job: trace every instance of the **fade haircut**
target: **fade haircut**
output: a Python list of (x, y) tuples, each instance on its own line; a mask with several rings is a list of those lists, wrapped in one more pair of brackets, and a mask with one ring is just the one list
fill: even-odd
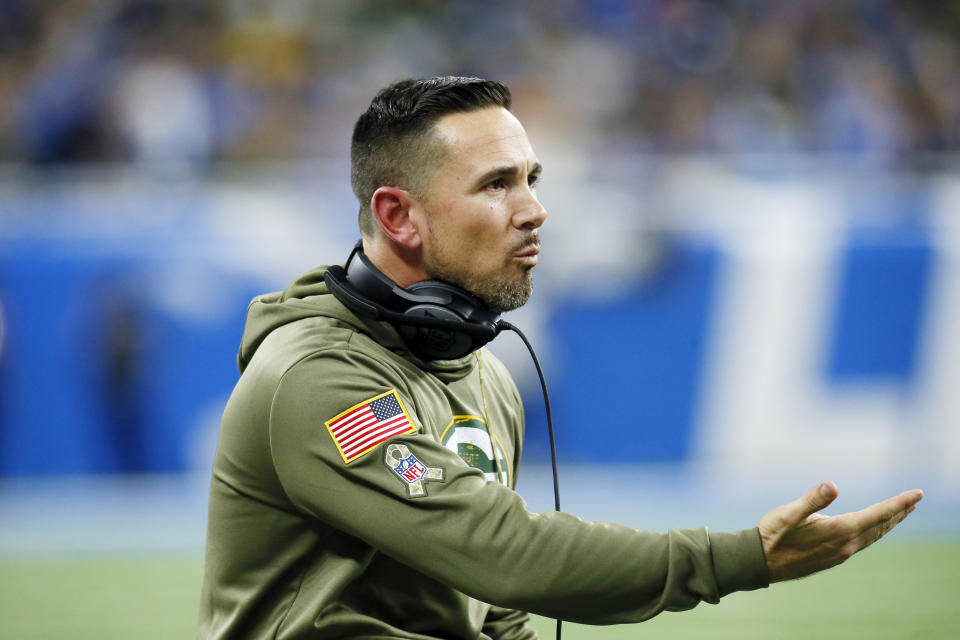
[(373, 194), (381, 185), (406, 189), (418, 197), (423, 196), (430, 176), (445, 156), (445, 147), (430, 134), (433, 125), (444, 115), (473, 111), (489, 107), (511, 108), (511, 97), (508, 87), (498, 82), (477, 78), (447, 76), (427, 79), (405, 79), (392, 84), (381, 90), (355, 124), (351, 146), (351, 185), (360, 204), (359, 223), (363, 235), (374, 235), (377, 227), (369, 205)]

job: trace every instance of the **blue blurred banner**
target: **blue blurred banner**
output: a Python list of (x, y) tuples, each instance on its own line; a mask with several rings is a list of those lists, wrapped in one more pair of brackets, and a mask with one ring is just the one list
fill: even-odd
[[(953, 381), (960, 372), (955, 326), (960, 309), (960, 235), (949, 211), (959, 198), (955, 178), (899, 192), (896, 211), (870, 217), (849, 187), (806, 178), (765, 182), (721, 171), (693, 196), (688, 186), (704, 176), (699, 167), (689, 179), (653, 184), (650, 199), (667, 215), (654, 219), (643, 209), (598, 211), (596, 222), (582, 219), (573, 189), (561, 186), (543, 196), (553, 217), (544, 231), (545, 249), (528, 325), (544, 355), (557, 421), (561, 459), (570, 462), (712, 462), (733, 470), (850, 465), (876, 471), (898, 459), (897, 469), (948, 470), (950, 456), (960, 448)], [(0, 476), (184, 471), (209, 466), (219, 413), (238, 375), (235, 360), (247, 303), (255, 294), (278, 289), (309, 266), (342, 260), (355, 236), (353, 216), (340, 197), (325, 197), (327, 182), (310, 187), (287, 179), (237, 194), (237, 183), (198, 183), (158, 205), (155, 188), (128, 187), (118, 205), (117, 191), (78, 182), (71, 189), (84, 198), (54, 197), (38, 200), (36, 191), (8, 190), (0, 207)], [(539, 390), (524, 369), (524, 354), (495, 344), (516, 374), (527, 403), (527, 460), (544, 460), (547, 450)], [(625, 186), (599, 185), (589, 196), (599, 202), (618, 202)], [(635, 254), (655, 250), (655, 259), (637, 260)]]
[[(201, 306), (198, 314), (178, 313), (165, 306), (159, 294), (178, 267), (169, 259), (160, 262), (151, 257), (119, 257), (106, 252), (90, 255), (83, 253), (84, 240), (33, 237), (5, 243), (0, 256), (0, 294), (5, 312), (5, 340), (0, 412), (0, 473), (7, 475), (182, 471), (194, 465), (189, 456), (202, 411), (229, 391), (236, 379), (235, 354), (242, 329), (244, 308), (256, 291), (252, 283), (223, 272), (204, 274), (218, 289), (195, 303)], [(218, 314), (202, 308), (213, 301), (222, 306)]]
[(854, 384), (873, 379), (892, 380), (908, 386), (916, 377), (924, 323), (928, 310), (928, 299), (936, 256), (931, 242), (929, 226), (920, 224), (896, 226), (881, 230), (861, 230), (850, 232), (846, 238), (837, 279), (834, 307), (830, 323), (831, 337), (828, 348), (827, 374), (833, 383), (849, 382)]
[[(667, 248), (667, 257), (649, 280), (634, 284), (608, 300), (590, 302), (567, 295), (556, 299), (548, 312), (553, 343), (560, 347), (557, 356), (564, 364), (550, 380), (556, 414), (563, 419), (558, 443), (566, 460), (580, 462), (639, 462), (684, 460), (690, 456), (692, 435), (720, 259), (716, 247), (698, 246), (679, 238)], [(535, 443), (545, 429), (528, 424), (529, 445)]]

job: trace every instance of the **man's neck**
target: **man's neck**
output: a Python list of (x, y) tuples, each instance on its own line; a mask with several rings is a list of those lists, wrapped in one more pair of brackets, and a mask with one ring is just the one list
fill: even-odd
[(397, 246), (389, 241), (382, 238), (371, 238), (364, 236), (363, 242), (364, 252), (368, 259), (385, 275), (402, 287), (406, 287), (412, 284), (429, 278), (423, 267), (422, 252), (420, 248), (412, 250)]

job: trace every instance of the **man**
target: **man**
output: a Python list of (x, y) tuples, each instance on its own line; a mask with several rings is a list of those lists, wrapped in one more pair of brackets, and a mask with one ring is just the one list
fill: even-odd
[[(607, 523), (589, 523), (560, 512), (532, 514), (512, 490), (520, 458), (523, 426), (520, 398), (505, 368), (484, 348), (436, 360), (404, 323), (370, 319), (366, 305), (328, 290), (343, 279), (342, 270), (321, 268), (302, 276), (281, 293), (262, 296), (252, 302), (239, 357), (241, 377), (225, 411), (213, 474), (199, 637), (204, 638), (531, 638), (526, 612), (595, 624), (642, 621), (664, 610), (683, 610), (738, 590), (754, 589), (836, 565), (880, 537), (912, 510), (923, 494), (910, 491), (859, 512), (830, 518), (816, 514), (838, 495), (829, 481), (764, 517), (756, 528), (730, 534), (701, 529), (651, 533)], [(350, 255), (346, 280), (366, 278), (377, 288), (389, 279), (410, 291), (384, 286), (399, 301), (420, 300), (418, 287), (432, 280), (459, 286), (496, 314), (522, 305), (531, 294), (531, 272), (539, 256), (538, 230), (547, 217), (534, 192), (541, 167), (521, 125), (510, 112), (510, 94), (502, 84), (478, 79), (438, 78), (395, 83), (380, 92), (354, 128), (352, 184), (361, 204), (362, 254)]]

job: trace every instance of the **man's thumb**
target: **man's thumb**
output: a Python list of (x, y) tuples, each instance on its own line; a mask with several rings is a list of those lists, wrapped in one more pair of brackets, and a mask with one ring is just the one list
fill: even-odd
[(765, 550), (776, 543), (786, 532), (802, 523), (810, 516), (826, 507), (835, 500), (839, 493), (837, 486), (833, 482), (827, 481), (815, 485), (802, 496), (791, 502), (776, 508), (761, 518), (759, 525), (761, 536), (764, 540)]
[(824, 481), (813, 487), (801, 498), (797, 502), (798, 512), (799, 510), (797, 521), (802, 521), (807, 517), (825, 508), (837, 498), (839, 491), (835, 483), (831, 481)]
[(783, 523), (790, 527), (796, 526), (808, 517), (829, 505), (838, 496), (838, 489), (834, 483), (827, 481), (815, 485), (799, 498), (783, 506), (780, 515)]

